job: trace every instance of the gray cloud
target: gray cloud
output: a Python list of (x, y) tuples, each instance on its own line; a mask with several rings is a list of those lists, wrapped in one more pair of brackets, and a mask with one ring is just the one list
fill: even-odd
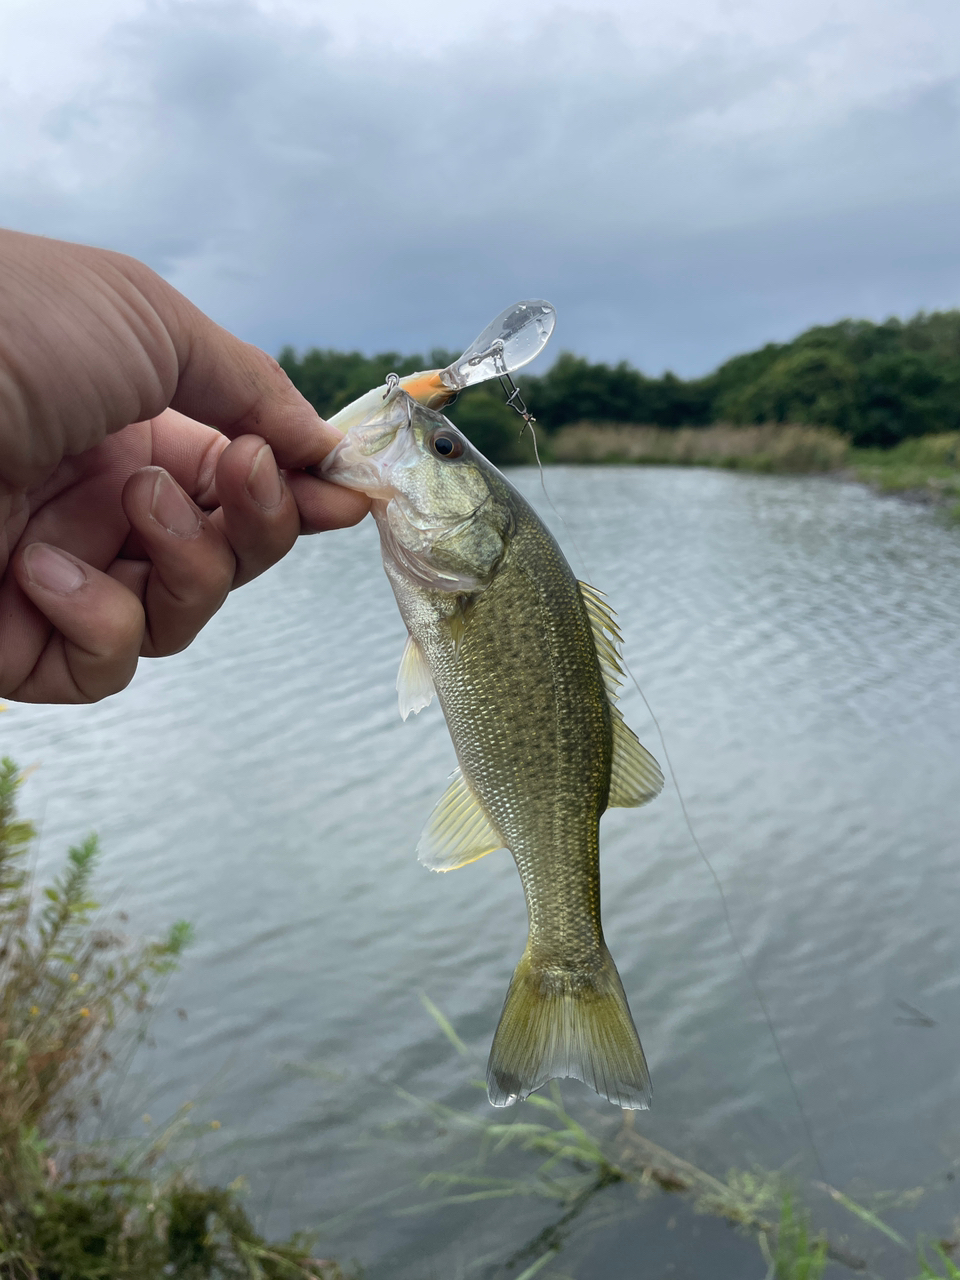
[(225, 324), (274, 352), (283, 344), (412, 350), (467, 341), (500, 307), (522, 295), (550, 296), (561, 309), (557, 343), (602, 358), (627, 358), (650, 370), (702, 371), (733, 352), (845, 314), (881, 315), (960, 303), (960, 175), (956, 162), (960, 115), (960, 74), (941, 57), (905, 80), (875, 77), (865, 92), (849, 92), (836, 79), (850, 31), (825, 24), (790, 41), (760, 45), (711, 33), (654, 58), (610, 17), (554, 13), (521, 38), (446, 46), (440, 55), (336, 47), (323, 27), (229, 0), (223, 3), (164, 3), (112, 29), (95, 74), (38, 120), (35, 145), (1, 166), (0, 219), (10, 225), (118, 247), (146, 259)]

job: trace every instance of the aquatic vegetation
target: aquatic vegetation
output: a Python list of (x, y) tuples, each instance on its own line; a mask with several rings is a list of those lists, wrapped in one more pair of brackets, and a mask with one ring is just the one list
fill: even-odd
[(760, 1238), (769, 1266), (768, 1275), (770, 1280), (820, 1280), (827, 1263), (827, 1241), (821, 1236), (811, 1241), (808, 1213), (796, 1211), (790, 1191), (785, 1191), (782, 1198), (779, 1221), (776, 1232), (774, 1251), (770, 1251), (765, 1234), (761, 1234)]
[(651, 426), (583, 422), (564, 427), (551, 438), (543, 455), (550, 461), (573, 463), (631, 463), (649, 465), (704, 466), (771, 474), (842, 473), (884, 493), (903, 494), (938, 505), (946, 505), (953, 520), (960, 517), (960, 432), (933, 434), (905, 440), (891, 448), (855, 448), (839, 433), (827, 427), (769, 423), (750, 426), (718, 425), (670, 430)]
[(918, 1259), (922, 1270), (914, 1280), (960, 1280), (960, 1268), (954, 1263), (941, 1243), (936, 1243), (931, 1247), (935, 1256), (933, 1263), (929, 1260), (927, 1248), (921, 1245), (918, 1251)]
[[(796, 1196), (786, 1179), (774, 1172), (730, 1170), (725, 1179), (716, 1178), (637, 1133), (629, 1112), (614, 1139), (595, 1137), (566, 1111), (555, 1081), (548, 1097), (536, 1094), (525, 1100), (520, 1118), (507, 1122), (481, 1120), (429, 1103), (429, 1110), (446, 1124), (474, 1130), (478, 1154), (466, 1170), (428, 1173), (421, 1181), (419, 1189), (439, 1191), (436, 1197), (393, 1212), (399, 1215), (421, 1214), (471, 1202), (529, 1197), (557, 1203), (560, 1215), (502, 1262), (503, 1275), (512, 1275), (519, 1265), (542, 1266), (562, 1253), (580, 1218), (605, 1190), (618, 1184), (630, 1186), (640, 1200), (659, 1193), (684, 1197), (698, 1213), (722, 1218), (754, 1236), (770, 1268), (769, 1280), (819, 1280), (829, 1258), (860, 1271), (865, 1264), (838, 1244), (831, 1245), (823, 1233), (812, 1236), (810, 1212), (796, 1206)], [(534, 1163), (527, 1175), (496, 1175), (494, 1168), (511, 1150), (531, 1155)]]
[[(885, 1276), (847, 1245), (845, 1232), (836, 1239), (814, 1226), (816, 1194), (823, 1191), (869, 1230), (860, 1243), (869, 1245), (871, 1232), (909, 1253), (910, 1243), (871, 1209), (832, 1188), (803, 1183), (776, 1171), (730, 1169), (721, 1179), (652, 1142), (636, 1130), (631, 1113), (625, 1113), (623, 1127), (612, 1137), (593, 1134), (566, 1111), (555, 1082), (548, 1097), (534, 1095), (523, 1103), (518, 1119), (504, 1123), (479, 1119), (429, 1103), (430, 1110), (448, 1126), (474, 1132), (478, 1153), (465, 1169), (426, 1174), (419, 1189), (440, 1194), (394, 1213), (420, 1214), (477, 1201), (532, 1198), (555, 1202), (559, 1215), (501, 1261), (495, 1275), (514, 1276), (517, 1266), (543, 1266), (564, 1254), (580, 1221), (590, 1209), (597, 1210), (602, 1194), (615, 1185), (630, 1187), (640, 1201), (658, 1193), (681, 1197), (698, 1213), (723, 1219), (754, 1238), (768, 1267), (767, 1280), (819, 1280), (831, 1262), (850, 1272)], [(918, 1258), (924, 1270), (914, 1280), (960, 1280), (960, 1273), (950, 1255), (960, 1242), (946, 1238), (928, 1248), (918, 1246)], [(497, 1165), (512, 1151), (530, 1155), (533, 1164), (526, 1174), (497, 1174)], [(605, 1220), (600, 1219), (600, 1230), (622, 1223), (629, 1208), (622, 1205)], [(922, 1189), (915, 1189), (905, 1197), (876, 1197), (892, 1204), (915, 1203)]]
[[(477, 1260), (475, 1270), (492, 1280), (516, 1280), (517, 1274), (559, 1276), (558, 1267), (572, 1267), (571, 1277), (581, 1274), (573, 1261), (577, 1236), (617, 1228), (643, 1202), (662, 1195), (678, 1198), (697, 1213), (722, 1219), (754, 1239), (767, 1267), (766, 1280), (820, 1280), (831, 1263), (851, 1273), (867, 1273), (886, 1280), (960, 1280), (953, 1254), (960, 1246), (956, 1237), (913, 1245), (881, 1215), (915, 1209), (935, 1188), (952, 1187), (953, 1166), (924, 1185), (893, 1193), (875, 1193), (867, 1204), (833, 1187), (778, 1171), (731, 1168), (720, 1178), (652, 1141), (641, 1132), (635, 1112), (624, 1112), (620, 1126), (601, 1122), (597, 1131), (575, 1119), (564, 1106), (559, 1086), (553, 1081), (547, 1095), (533, 1095), (520, 1105), (516, 1117), (507, 1122), (402, 1095), (434, 1118), (445, 1133), (460, 1133), (473, 1141), (473, 1155), (458, 1168), (429, 1172), (419, 1182), (420, 1196), (409, 1206), (392, 1210), (396, 1215), (425, 1214), (475, 1202), (524, 1199), (555, 1204), (557, 1215), (506, 1256)], [(468, 1065), (470, 1056), (452, 1024), (430, 999), (423, 998), (425, 1008)], [(875, 1258), (893, 1245), (895, 1270), (876, 1265)], [(914, 1252), (923, 1270), (915, 1277), (902, 1267)], [(602, 1206), (616, 1187), (633, 1195), (621, 1196), (606, 1211)], [(844, 1217), (859, 1228), (855, 1246), (850, 1243)], [(828, 1211), (833, 1204), (843, 1211), (839, 1219)], [(518, 1167), (518, 1156), (529, 1160), (528, 1168)]]
[(26, 867), (35, 828), (16, 816), (16, 796), (24, 777), (10, 759), (0, 762), (0, 1275), (6, 1280), (156, 1280), (171, 1276), (194, 1280), (347, 1280), (337, 1264), (312, 1258), (308, 1239), (299, 1236), (279, 1245), (262, 1238), (242, 1206), (242, 1183), (225, 1188), (203, 1186), (170, 1156), (171, 1148), (220, 1126), (191, 1124), (188, 1108), (146, 1144), (93, 1144), (77, 1137), (102, 1107), (97, 1086), (114, 1067), (115, 1048), (142, 1031), (158, 983), (174, 968), (191, 932), (181, 921), (159, 942), (131, 941), (103, 921), (90, 891), (99, 848), (93, 835), (69, 851), (62, 873), (38, 892)]

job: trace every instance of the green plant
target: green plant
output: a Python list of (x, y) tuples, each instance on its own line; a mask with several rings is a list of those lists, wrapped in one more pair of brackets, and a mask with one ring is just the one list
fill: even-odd
[[(875, 322), (851, 319), (810, 328), (786, 344), (770, 343), (758, 350), (732, 357), (705, 377), (684, 380), (671, 373), (650, 377), (626, 362), (598, 364), (564, 351), (544, 373), (521, 377), (521, 388), (533, 414), (548, 434), (575, 422), (646, 423), (670, 429), (733, 421), (742, 423), (787, 422), (835, 428), (858, 447), (889, 448), (906, 439), (960, 428), (960, 310)], [(385, 353), (374, 356), (314, 349), (299, 356), (287, 347), (279, 361), (294, 383), (322, 414), (329, 414), (381, 382), (391, 369), (399, 374), (448, 363), (453, 353), (437, 351), (426, 357)], [(473, 430), (495, 448), (513, 452), (498, 405), (483, 403), (488, 390), (496, 397), (497, 387), (486, 388), (463, 420), (467, 431)]]
[[(894, 1246), (905, 1254), (913, 1250), (906, 1237), (884, 1220), (881, 1214), (912, 1209), (941, 1182), (942, 1174), (928, 1184), (893, 1193), (876, 1193), (867, 1205), (823, 1182), (790, 1182), (782, 1172), (732, 1169), (721, 1179), (653, 1142), (644, 1132), (635, 1112), (624, 1112), (620, 1129), (608, 1128), (600, 1136), (574, 1119), (562, 1104), (559, 1084), (553, 1081), (548, 1096), (536, 1093), (517, 1106), (514, 1118), (504, 1120), (402, 1095), (434, 1117), (442, 1134), (458, 1132), (473, 1138), (475, 1154), (457, 1170), (428, 1173), (419, 1186), (440, 1193), (433, 1198), (394, 1211), (395, 1215), (419, 1214), (473, 1202), (526, 1197), (554, 1202), (558, 1215), (488, 1274), (517, 1280), (517, 1274), (555, 1276), (554, 1264), (567, 1249), (578, 1226), (583, 1233), (620, 1220), (631, 1211), (629, 1197), (622, 1195), (604, 1207), (601, 1198), (613, 1185), (631, 1189), (641, 1198), (661, 1192), (682, 1197), (696, 1212), (720, 1218), (756, 1238), (768, 1266), (767, 1280), (820, 1280), (829, 1262), (860, 1274), (868, 1269), (867, 1260), (849, 1249), (845, 1234), (828, 1238), (824, 1231), (814, 1231), (809, 1205), (824, 1194), (868, 1230), (872, 1248)], [(933, 1246), (933, 1261), (921, 1247), (918, 1254), (923, 1271), (914, 1280), (960, 1280), (960, 1271), (948, 1255), (958, 1241), (943, 1239)], [(471, 1054), (452, 1023), (426, 995), (420, 994), (423, 1006), (462, 1059)], [(509, 1152), (533, 1157), (526, 1170)]]
[(904, 441), (891, 449), (857, 449), (850, 453), (858, 478), (885, 492), (913, 491), (926, 494), (933, 501), (949, 500), (960, 495), (960, 432), (947, 432)]
[(788, 1190), (782, 1194), (779, 1223), (776, 1232), (774, 1253), (765, 1250), (769, 1267), (767, 1280), (819, 1280), (825, 1269), (827, 1261), (827, 1241), (822, 1235), (811, 1241), (809, 1214), (795, 1210), (792, 1196)]
[(99, 849), (94, 836), (69, 851), (63, 872), (37, 894), (25, 866), (34, 828), (16, 816), (16, 797), (24, 777), (11, 760), (0, 762), (0, 1280), (245, 1280), (347, 1280), (344, 1272), (332, 1261), (312, 1258), (308, 1239), (299, 1235), (280, 1245), (259, 1235), (241, 1203), (241, 1182), (225, 1188), (203, 1186), (168, 1158), (172, 1142), (220, 1126), (191, 1126), (187, 1107), (161, 1134), (139, 1149), (91, 1145), (75, 1140), (83, 1119), (99, 1106), (96, 1084), (113, 1062), (112, 1048), (125, 1020), (142, 1030), (152, 989), (174, 968), (191, 935), (188, 925), (179, 922), (158, 942), (133, 942), (102, 922), (89, 888)]
[(922, 1269), (915, 1280), (960, 1280), (960, 1268), (954, 1263), (940, 1243), (936, 1243), (932, 1246), (935, 1256), (934, 1264), (930, 1262), (927, 1256), (926, 1248), (921, 1245), (918, 1249), (918, 1260)]
[(69, 850), (64, 870), (37, 896), (32, 891), (24, 861), (35, 832), (31, 824), (16, 817), (16, 795), (23, 779), (13, 761), (5, 758), (0, 765), (0, 1197), (8, 1191), (17, 1166), (6, 1157), (10, 1143), (19, 1143), (21, 1133), (34, 1131), (44, 1137), (74, 1125), (83, 1094), (89, 1100), (97, 1079), (111, 1062), (108, 1037), (123, 1012), (147, 1013), (149, 984), (171, 971), (190, 937), (190, 926), (179, 921), (161, 941), (132, 945), (120, 934), (94, 918), (98, 905), (90, 896), (90, 881), (99, 850), (95, 835)]

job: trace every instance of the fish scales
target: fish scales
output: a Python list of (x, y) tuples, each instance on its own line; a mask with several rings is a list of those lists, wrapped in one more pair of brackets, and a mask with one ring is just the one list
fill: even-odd
[(504, 485), (501, 497), (514, 510), (515, 529), (497, 574), (472, 606), (459, 647), (442, 612), (444, 600), (413, 601), (422, 592), (399, 579), (395, 584), (402, 614), (413, 636), (425, 651), (462, 770), (517, 862), (528, 906), (532, 944), (541, 963), (594, 968), (601, 964), (598, 822), (607, 802), (612, 744), (610, 707), (589, 622), (576, 579), (555, 541), (517, 493)]
[(382, 408), (352, 428), (323, 465), (326, 478), (370, 494), (386, 571), (409, 633), (398, 683), (402, 714), (420, 710), (437, 693), (456, 751), (460, 768), (433, 813), (418, 847), (422, 862), (436, 870), (454, 869), (503, 846), (511, 851), (520, 873), (529, 915), (529, 938), (507, 994), (488, 1064), (488, 1094), (494, 1105), (508, 1105), (557, 1076), (579, 1077), (619, 1106), (649, 1106), (650, 1088), (646, 1063), (615, 965), (604, 942), (600, 912), (599, 819), (608, 804), (637, 805), (655, 797), (664, 781), (658, 765), (626, 727), (615, 702), (617, 624), (596, 592), (578, 583), (556, 542), (525, 499), (442, 415), (422, 407), (398, 387), (386, 394)]

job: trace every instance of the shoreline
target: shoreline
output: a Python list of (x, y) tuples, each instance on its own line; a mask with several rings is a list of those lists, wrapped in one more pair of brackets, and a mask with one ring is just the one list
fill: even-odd
[(728, 424), (670, 429), (645, 425), (582, 422), (563, 427), (548, 440), (544, 461), (585, 465), (695, 466), (776, 475), (828, 475), (866, 485), (875, 492), (946, 510), (952, 519), (960, 521), (960, 431), (908, 439), (889, 450), (856, 448), (831, 428), (794, 424), (764, 424), (756, 426), (733, 426)]

